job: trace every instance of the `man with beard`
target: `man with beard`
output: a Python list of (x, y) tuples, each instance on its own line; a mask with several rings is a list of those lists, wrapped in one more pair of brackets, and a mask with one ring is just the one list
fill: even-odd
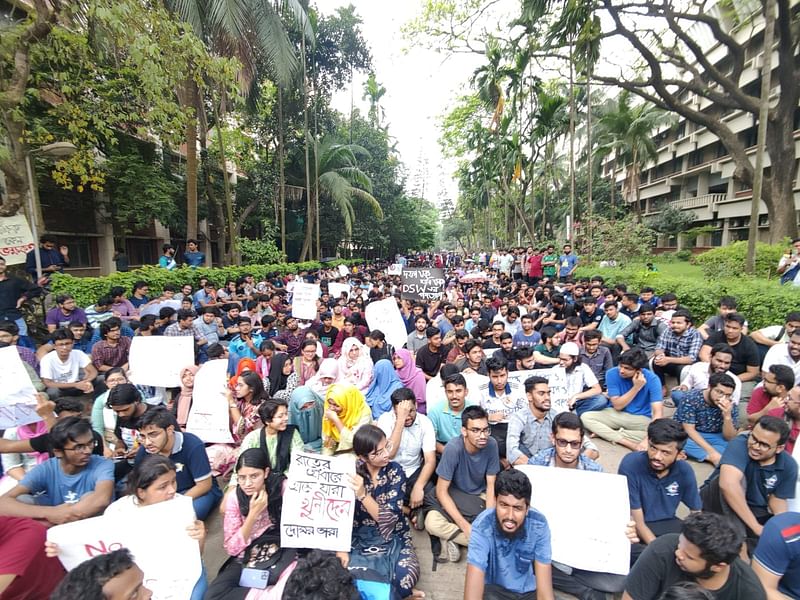
[(738, 410), (731, 400), (735, 385), (732, 379), (724, 373), (716, 373), (710, 376), (708, 387), (704, 390), (695, 390), (686, 394), (674, 416), (675, 420), (682, 424), (689, 437), (685, 449), (686, 456), (699, 461), (707, 461), (717, 466), (730, 440), (737, 435)]
[(800, 384), (800, 328), (793, 331), (787, 342), (774, 345), (767, 352), (761, 367), (762, 375), (767, 373), (772, 365), (783, 365), (788, 367), (793, 370), (795, 381), (795, 385)]
[(116, 440), (114, 445), (115, 467), (115, 479), (119, 481), (132, 469), (133, 461), (138, 450), (139, 423), (144, 414), (156, 408), (143, 402), (141, 395), (135, 386), (129, 383), (120, 383), (109, 391), (106, 402), (106, 407), (111, 409), (116, 415), (116, 423), (114, 429), (114, 436)]
[(565, 342), (560, 348), (559, 352), (560, 366), (565, 369), (569, 410), (574, 410), (578, 416), (590, 411), (604, 409), (608, 404), (608, 399), (602, 394), (602, 390), (598, 380), (589, 366), (582, 363), (579, 346), (573, 342)]
[[(628, 350), (631, 347), (637, 347), (643, 350), (650, 357), (654, 354), (658, 340), (668, 328), (665, 322), (655, 319), (655, 308), (650, 304), (642, 304), (638, 313), (638, 318), (636, 318), (617, 335), (616, 340), (623, 352)], [(631, 345), (627, 343), (626, 339), (631, 339)]]
[[(281, 351), (288, 353), (291, 358), (295, 358), (299, 356), (300, 352), (300, 348), (305, 338), (305, 332), (299, 329), (298, 321), (295, 317), (287, 316), (285, 322), (286, 327), (282, 333), (272, 340), (276, 348)], [(333, 346), (333, 350), (337, 355), (341, 350), (341, 346), (344, 340), (352, 335), (356, 335), (356, 325), (348, 318), (345, 323), (344, 331), (339, 332)], [(357, 338), (363, 345), (364, 341), (364, 332), (360, 332), (361, 336)], [(348, 329), (348, 322), (352, 323), (349, 334), (343, 335)], [(256, 344), (255, 356), (259, 355)]]
[(798, 468), (796, 462), (789, 453), (783, 451), (790, 432), (789, 426), (783, 419), (767, 415), (760, 418), (749, 434), (737, 437), (730, 442), (716, 469), (703, 485), (700, 491), (703, 502), (703, 510), (724, 515), (737, 521), (747, 528), (748, 549), (752, 550), (763, 530), (763, 526), (772, 516), (786, 512), (788, 508), (787, 501), (795, 497)]
[(646, 451), (634, 452), (624, 456), (617, 472), (627, 478), (632, 518), (636, 525), (637, 534), (642, 544), (648, 545), (663, 534), (679, 532), (683, 522), (676, 516), (678, 505), (682, 503), (691, 511), (700, 511), (701, 504), (694, 472), (688, 463), (677, 459), (689, 437), (678, 422), (668, 418), (661, 418), (652, 422), (647, 429), (648, 447)]
[[(513, 414), (509, 420), (507, 440), (507, 453), (509, 463), (516, 465), (529, 464), (529, 459), (553, 447), (553, 440), (552, 431), (555, 415), (551, 409), (551, 401), (549, 384), (546, 378), (538, 376), (532, 376), (525, 380), (525, 389), (528, 401), (528, 410), (521, 410)], [(589, 459), (595, 459), (600, 456), (596, 446), (590, 441), (588, 437), (584, 437), (582, 443), (583, 451)]]
[(711, 333), (705, 341), (699, 353), (699, 360), (709, 361), (711, 347), (719, 343), (726, 343), (733, 349), (734, 353), (730, 370), (739, 377), (742, 382), (754, 381), (759, 375), (760, 356), (755, 344), (743, 331), (745, 324), (745, 317), (735, 312), (725, 315), (723, 330)]
[(693, 319), (690, 313), (684, 309), (674, 310), (669, 322), (669, 328), (660, 336), (652, 359), (653, 371), (658, 377), (663, 387), (666, 375), (671, 375), (680, 380), (681, 370), (686, 366), (690, 365), (697, 361), (703, 341), (701, 336), (692, 325)]
[(487, 411), (492, 436), (497, 442), (500, 454), (501, 463), (506, 466), (506, 444), (509, 418), (516, 412), (525, 410), (526, 400), (522, 389), (517, 381), (509, 381), (507, 364), (504, 358), (492, 355), (486, 362), (489, 375), (489, 381), (479, 386), (481, 407)]
[(752, 427), (763, 415), (771, 415), (779, 418), (783, 417), (790, 390), (794, 387), (794, 375), (790, 368), (783, 365), (773, 365), (763, 374), (762, 385), (754, 390), (750, 401), (747, 405), (747, 422)]
[(413, 354), (415, 354), (428, 343), (426, 332), (429, 325), (428, 317), (422, 314), (414, 318), (414, 330), (409, 333), (407, 337), (406, 348)]
[[(114, 469), (112, 461), (93, 454), (96, 442), (89, 421), (78, 417), (66, 417), (58, 422), (52, 429), (50, 436), (55, 456), (38, 465), (28, 472), (16, 486), (0, 498), (0, 516), (23, 517), (45, 521), (55, 525), (95, 516), (102, 513), (113, 499)], [(24, 495), (34, 497), (34, 503), (24, 502), (19, 498)]]
[(726, 344), (717, 344), (711, 348), (710, 362), (700, 361), (684, 369), (681, 374), (680, 385), (671, 389), (671, 398), (675, 406), (678, 407), (686, 393), (693, 390), (703, 390), (707, 388), (710, 376), (717, 373), (726, 373), (734, 382), (734, 391), (730, 399), (734, 404), (738, 405), (741, 395), (741, 380), (729, 370), (733, 355), (733, 350)]
[(701, 587), (710, 591), (717, 600), (766, 600), (764, 589), (749, 565), (737, 556), (744, 537), (739, 528), (720, 515), (705, 513), (699, 513), (688, 516), (680, 532), (668, 534), (651, 543), (633, 567), (626, 582), (623, 600), (653, 600), (660, 597), (673, 584), (684, 581), (694, 581)]
[(554, 600), (552, 582), (550, 532), (546, 518), (530, 506), (532, 490), (530, 479), (521, 471), (510, 469), (499, 474), (494, 485), (496, 507), (489, 507), (476, 518), (473, 524), (476, 534), (470, 537), (464, 593), (464, 600)]
[(461, 435), (450, 440), (445, 447), (436, 472), (438, 478), (435, 488), (435, 494), (426, 494), (425, 501), (427, 512), (424, 522), (425, 528), (430, 535), (438, 538), (446, 544), (447, 557), (450, 562), (458, 562), (461, 557), (461, 546), (468, 546), (471, 536), (471, 522), (486, 508), (493, 508), (495, 504), (494, 488), (497, 475), (500, 470), (497, 442), (491, 437), (488, 416), (485, 410), (478, 406), (471, 406), (464, 409), (461, 415), (462, 424)]

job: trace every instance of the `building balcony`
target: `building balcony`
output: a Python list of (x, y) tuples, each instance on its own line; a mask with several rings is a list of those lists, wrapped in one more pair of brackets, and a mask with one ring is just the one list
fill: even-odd
[(727, 198), (726, 194), (707, 194), (699, 196), (683, 198), (663, 203), (659, 203), (655, 206), (652, 206), (645, 212), (645, 216), (652, 216), (658, 214), (668, 207), (672, 207), (681, 210), (694, 210), (697, 220), (711, 219), (717, 203), (723, 202)]

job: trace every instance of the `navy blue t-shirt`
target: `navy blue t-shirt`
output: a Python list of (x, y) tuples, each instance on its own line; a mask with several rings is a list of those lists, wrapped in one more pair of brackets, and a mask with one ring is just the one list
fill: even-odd
[(454, 487), (468, 494), (480, 494), (486, 491), (486, 475), (496, 475), (500, 470), (500, 466), (497, 442), (492, 437), (488, 437), (488, 442), (486, 447), (472, 454), (466, 450), (463, 437), (459, 435), (447, 443), (436, 471), (437, 476), (451, 482)]
[[(177, 493), (183, 493), (195, 486), (195, 484), (208, 478), (212, 479), (212, 489), (218, 488), (216, 481), (212, 476), (209, 460), (202, 440), (192, 433), (175, 431), (175, 438), (172, 452), (169, 457), (176, 464), (176, 471)], [(135, 464), (140, 463), (148, 453), (142, 445), (135, 458)]]
[(645, 522), (651, 522), (675, 518), (678, 506), (682, 502), (691, 510), (699, 511), (703, 505), (699, 495), (695, 475), (690, 465), (684, 461), (678, 460), (671, 466), (667, 475), (659, 479), (650, 467), (647, 451), (631, 452), (623, 458), (618, 469), (618, 473), (627, 477), (631, 510), (642, 509)]
[(769, 465), (761, 465), (749, 457), (747, 445), (749, 434), (737, 436), (729, 442), (719, 464), (709, 478), (706, 483), (718, 477), (721, 465), (732, 465), (744, 474), (746, 486), (746, 498), (748, 505), (751, 509), (760, 509), (758, 514), (764, 514), (768, 509), (768, 497), (773, 495), (781, 499), (790, 499), (795, 497), (798, 468), (794, 458), (786, 452), (781, 452), (775, 455), (775, 462)]
[(790, 598), (800, 598), (800, 513), (792, 512), (786, 512), (771, 518), (766, 524), (755, 551), (753, 558), (767, 570), (776, 575), (780, 576), (779, 591)]

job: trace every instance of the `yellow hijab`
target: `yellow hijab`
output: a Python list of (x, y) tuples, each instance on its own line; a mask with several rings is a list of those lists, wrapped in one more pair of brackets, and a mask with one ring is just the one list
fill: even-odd
[[(324, 408), (328, 409), (327, 401), (332, 398), (342, 409), (339, 417), (346, 428), (351, 429), (364, 419), (365, 413), (371, 420), (371, 410), (362, 392), (355, 386), (345, 383), (335, 383), (330, 386), (325, 398), (326, 404)], [(322, 424), (322, 432), (323, 438), (328, 438), (339, 441), (340, 437), (340, 432), (333, 422), (326, 417)]]

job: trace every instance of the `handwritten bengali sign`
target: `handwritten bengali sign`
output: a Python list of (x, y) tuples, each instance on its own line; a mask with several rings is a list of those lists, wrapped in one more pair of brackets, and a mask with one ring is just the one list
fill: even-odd
[(130, 510), (116, 512), (110, 507), (109, 514), (53, 527), (48, 530), (46, 539), (57, 544), (59, 549), (58, 557), (67, 570), (71, 570), (86, 560), (122, 548), (128, 548), (144, 574), (144, 585), (153, 592), (153, 600), (184, 600), (190, 597), (193, 589), (202, 572), (201, 556), (198, 542), (189, 537), (186, 529), (195, 519), (191, 498), (187, 496), (177, 496), (171, 500), (135, 509), (135, 520)]
[(10, 346), (0, 349), (0, 403), (0, 429), (5, 429), (40, 421), (41, 417), (36, 412), (36, 391), (17, 351), (16, 347)]
[(556, 413), (565, 412), (569, 410), (568, 403), (569, 396), (566, 378), (566, 373), (563, 367), (551, 367), (553, 368), (526, 370), (522, 371), (513, 371), (508, 373), (509, 381), (517, 381), (523, 390), (525, 380), (532, 376), (544, 377), (548, 380), (551, 396), (551, 409)]
[(0, 254), (5, 260), (7, 265), (21, 264), (26, 261), (26, 254), (35, 248), (35, 243), (28, 223), (24, 215), (19, 214), (14, 216), (0, 218)]
[(355, 496), (348, 484), (348, 475), (356, 473), (354, 458), (349, 456), (332, 457), (305, 453), (293, 452), (283, 499), (281, 526), (281, 543), (282, 547), (311, 548), (335, 551), (350, 551), (355, 502)]
[[(626, 477), (620, 475), (562, 468), (523, 465), (515, 467), (527, 475), (532, 485), (532, 507), (546, 516), (551, 534), (552, 559), (571, 567), (588, 571), (628, 575), (630, 555), (630, 543), (625, 534), (626, 526), (630, 519), (628, 490)], [(586, 511), (586, 490), (591, 490), (592, 510)]]
[(434, 300), (440, 298), (443, 292), (445, 283), (444, 270), (440, 268), (403, 268), (402, 275), (401, 294), (403, 298), (414, 300)]
[(311, 284), (300, 282), (295, 282), (292, 292), (292, 316), (299, 319), (312, 320), (316, 319), (318, 315), (317, 303), (320, 293), (320, 286), (317, 284)]

